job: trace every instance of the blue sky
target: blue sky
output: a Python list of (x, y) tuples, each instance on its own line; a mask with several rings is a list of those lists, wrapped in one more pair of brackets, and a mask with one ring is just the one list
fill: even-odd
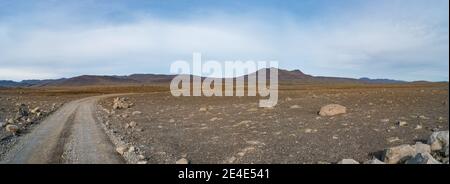
[(231, 0), (219, 0), (215, 1), (203, 0), (167, 0), (161, 1), (115, 0), (78, 0), (68, 1), (46, 0), (0, 0), (0, 80), (14, 80), (68, 77), (85, 74), (118, 75), (137, 73), (169, 73), (170, 64), (177, 60), (192, 60), (192, 52), (201, 52), (204, 60), (233, 61), (233, 60), (278, 61), (281, 68), (301, 70), (308, 74), (325, 76), (387, 78), (406, 80), (415, 80), (448, 81), (449, 47), (448, 0), (285, 0), (281, 1)]

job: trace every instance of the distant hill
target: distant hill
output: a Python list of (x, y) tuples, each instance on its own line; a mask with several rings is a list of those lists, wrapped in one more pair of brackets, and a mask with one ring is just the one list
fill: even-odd
[(25, 83), (12, 81), (8, 80), (0, 80), (0, 87), (21, 87), (26, 86)]
[(405, 83), (406, 81), (397, 80), (387, 79), (372, 79), (365, 77), (364, 78), (360, 78), (359, 80), (367, 83), (387, 84), (400, 83)]
[[(0, 87), (42, 87), (73, 86), (111, 85), (146, 85), (160, 83), (169, 83), (176, 75), (150, 74), (133, 74), (126, 76), (107, 76), (85, 75), (69, 78), (38, 80), (24, 80), (20, 82), (0, 80)], [(273, 69), (278, 70), (278, 80), (282, 83), (305, 83), (309, 84), (339, 83), (386, 84), (405, 83), (405, 81), (386, 79), (376, 79), (362, 78), (358, 79), (333, 77), (315, 76), (306, 74), (299, 70), (294, 70), (290, 71), (281, 69), (271, 68), (266, 68), (244, 76), (237, 77), (246, 79), (250, 76), (257, 76), (258, 72), (273, 70)], [(267, 73), (267, 79), (269, 79), (269, 73)]]
[(131, 79), (137, 81), (141, 83), (146, 83), (163, 82), (169, 82), (176, 76), (174, 75), (170, 75), (152, 74), (134, 74), (129, 76), (128, 76), (125, 78)]

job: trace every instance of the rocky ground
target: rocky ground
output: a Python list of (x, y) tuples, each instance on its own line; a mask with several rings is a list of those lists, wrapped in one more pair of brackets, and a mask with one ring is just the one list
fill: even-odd
[(19, 140), (21, 136), (28, 133), (45, 118), (60, 107), (65, 103), (84, 96), (79, 94), (62, 95), (53, 93), (33, 92), (18, 90), (2, 90), (0, 93), (0, 157)]
[[(429, 162), (427, 153), (434, 156), (438, 162), (445, 162), (445, 158), (432, 142), (428, 142), (430, 135), (435, 132), (448, 130), (449, 109), (448, 84), (434, 84), (430, 85), (415, 85), (348, 87), (312, 86), (284, 86), (280, 92), (278, 104), (275, 108), (258, 108), (258, 97), (173, 97), (169, 92), (164, 92), (130, 95), (118, 98), (108, 98), (101, 102), (97, 112), (100, 121), (121, 154), (131, 163), (304, 163), (346, 163), (355, 161), (362, 162), (370, 161), (377, 162), (374, 158), (388, 162), (404, 163), (412, 158), (424, 162)], [(331, 106), (330, 112), (318, 112), (327, 110), (327, 104), (339, 104), (339, 106)], [(419, 147), (427, 150), (427, 144), (431, 151), (412, 151)], [(438, 145), (445, 146), (440, 137)], [(447, 132), (447, 147), (448, 151), (448, 131)]]

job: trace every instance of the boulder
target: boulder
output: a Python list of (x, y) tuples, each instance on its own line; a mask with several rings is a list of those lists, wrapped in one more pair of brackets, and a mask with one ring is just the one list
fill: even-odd
[(40, 108), (38, 107), (35, 108), (30, 111), (32, 114), (36, 114), (36, 113), (40, 112)]
[(189, 161), (187, 159), (183, 158), (178, 160), (177, 159), (176, 164), (189, 164)]
[(24, 104), (21, 104), (18, 108), (15, 118), (17, 119), (28, 116), (29, 115), (29, 111), (28, 107)]
[(137, 126), (137, 123), (135, 121), (131, 121), (129, 124), (129, 127), (133, 128)]
[(344, 159), (340, 161), (339, 160), (338, 164), (359, 164), (359, 162), (358, 162), (353, 159)]
[(128, 123), (127, 122), (124, 126), (125, 130), (126, 129), (130, 128), (130, 124)]
[(430, 153), (426, 153), (426, 152), (424, 153), (419, 153), (415, 156), (407, 161), (406, 160), (406, 164), (441, 164), (440, 162), (434, 159)]
[(136, 148), (134, 146), (130, 146), (128, 150), (128, 152), (132, 153), (136, 151)]
[(132, 112), (132, 115), (141, 115), (143, 113), (140, 111), (136, 111)]
[(128, 151), (128, 147), (126, 146), (120, 146), (116, 148), (116, 151), (120, 154), (122, 155)]
[(397, 124), (399, 126), (406, 126), (409, 124), (405, 121), (398, 121)]
[(332, 116), (340, 114), (342, 114), (346, 113), (346, 107), (343, 106), (338, 104), (331, 104), (324, 106), (320, 109), (319, 114), (321, 116)]
[(415, 152), (416, 154), (421, 153), (431, 153), (431, 149), (430, 145), (421, 143), (422, 142), (416, 142), (416, 144), (412, 146), (415, 150)]
[(145, 161), (138, 161), (137, 164), (147, 164), (149, 162)]
[(13, 133), (11, 134), (16, 135), (17, 131), (18, 133), (19, 127), (15, 125), (6, 125), (5, 130), (8, 132)]
[(8, 119), (6, 123), (9, 124), (14, 124), (15, 122), (13, 118), (9, 119)]
[(376, 158), (371, 159), (373, 160), (369, 160), (365, 162), (363, 163), (365, 164), (385, 164), (385, 163), (381, 161)]
[(404, 144), (406, 145), (402, 145), (386, 149), (384, 151), (382, 160), (386, 163), (389, 164), (395, 164), (402, 163), (407, 160), (408, 160), (414, 156), (415, 156), (416, 150), (412, 146), (408, 145)]
[(445, 154), (445, 156), (449, 157), (449, 131), (438, 131), (440, 132), (435, 132), (428, 138), (427, 145), (428, 143), (431, 147), (431, 151), (438, 151)]

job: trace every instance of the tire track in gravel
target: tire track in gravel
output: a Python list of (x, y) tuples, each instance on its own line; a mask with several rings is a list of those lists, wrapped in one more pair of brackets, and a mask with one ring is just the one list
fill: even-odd
[(124, 159), (115, 151), (114, 147), (103, 130), (94, 118), (96, 104), (100, 99), (119, 95), (114, 94), (90, 97), (73, 101), (66, 104), (39, 124), (32, 132), (23, 136), (14, 147), (9, 150), (0, 163), (21, 164), (37, 164), (60, 163), (97, 164), (115, 164), (124, 163)]

